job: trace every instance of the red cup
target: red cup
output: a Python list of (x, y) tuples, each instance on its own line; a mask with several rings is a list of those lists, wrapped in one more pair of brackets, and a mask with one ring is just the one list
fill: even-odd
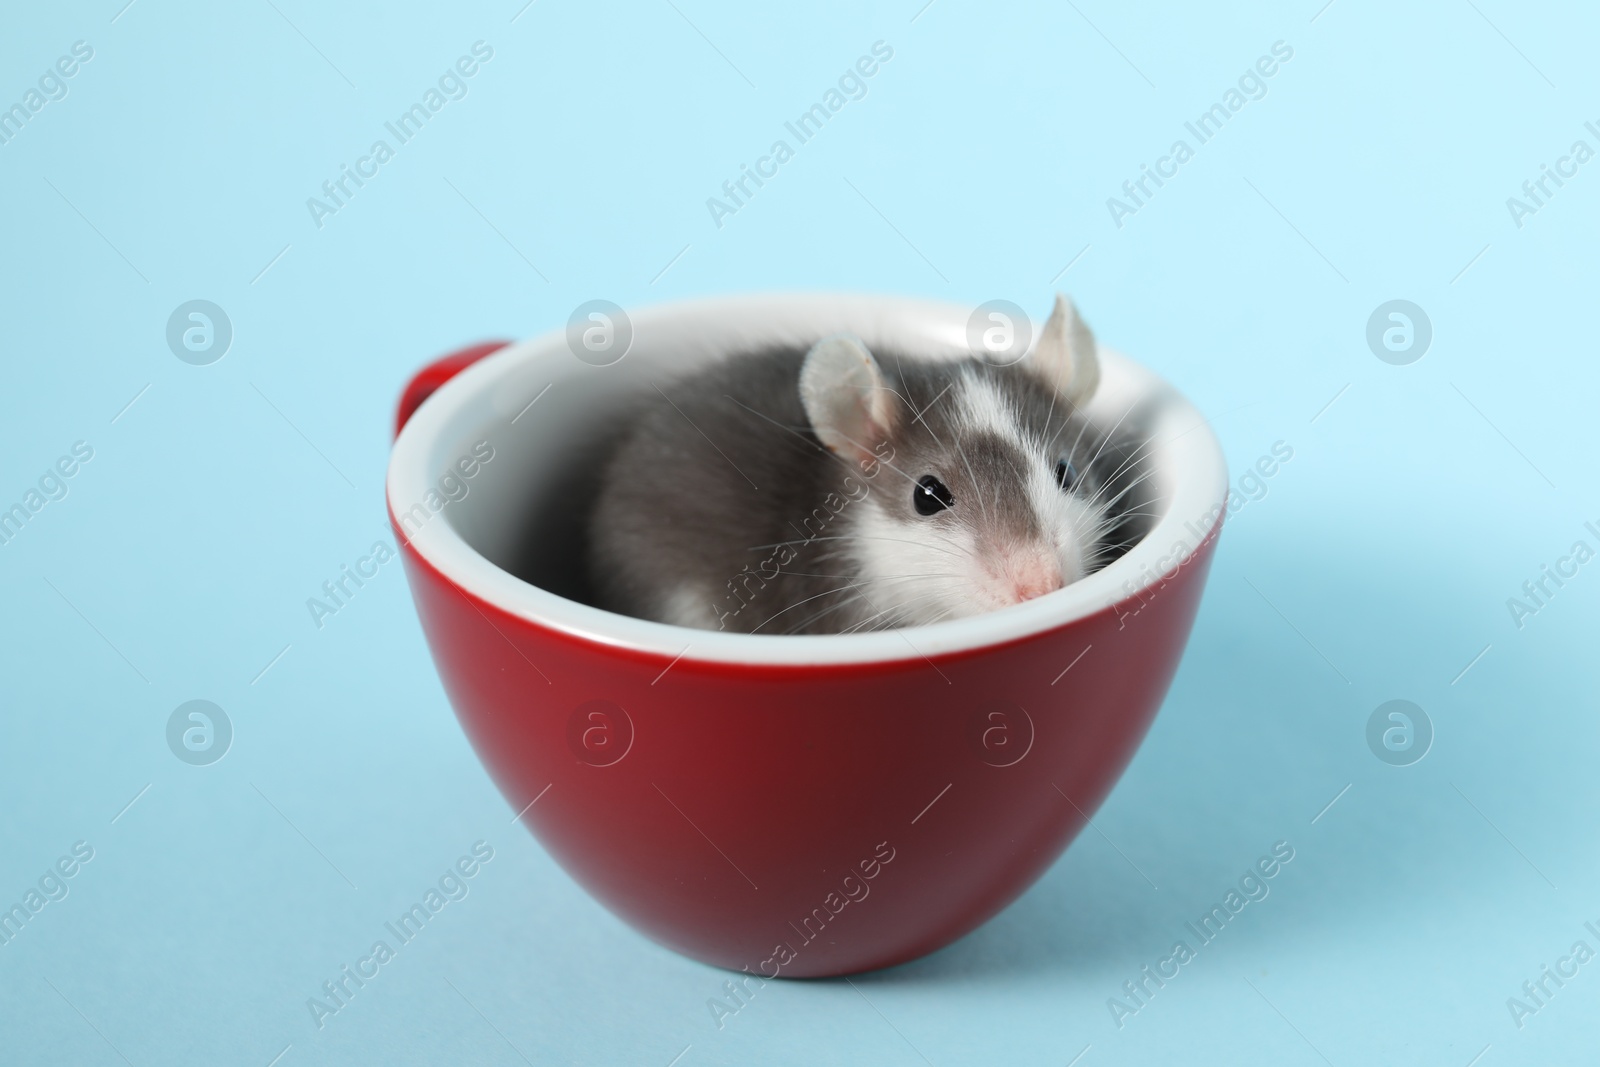
[(770, 977), (823, 977), (886, 967), (930, 953), (972, 930), (1020, 895), (1061, 853), (1108, 794), (1142, 739), (1168, 688), (1192, 625), (1226, 503), (1227, 473), (1217, 440), (1199, 413), (1153, 372), (1102, 349), (1102, 381), (1089, 414), (1142, 435), (1154, 518), (1138, 544), (1107, 567), (1057, 592), (985, 615), (900, 630), (847, 635), (768, 636), (692, 630), (617, 615), (583, 604), (583, 525), (605, 443), (650, 385), (740, 349), (850, 332), (874, 346), (955, 356), (966, 353), (969, 309), (890, 298), (789, 294), (655, 306), (628, 316), (613, 307), (532, 341), (466, 349), (423, 370), (406, 390), (387, 478), (388, 504), (425, 634), (448, 695), (473, 746), (511, 806), (567, 872), (613, 912), (654, 940), (707, 963)]

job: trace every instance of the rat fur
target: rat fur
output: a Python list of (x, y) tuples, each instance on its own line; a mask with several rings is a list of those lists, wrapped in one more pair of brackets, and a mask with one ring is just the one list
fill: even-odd
[(590, 523), (590, 573), (601, 607), (647, 619), (697, 628), (768, 634), (834, 633), (930, 623), (999, 608), (1049, 593), (1095, 570), (1125, 549), (1133, 509), (1127, 495), (1138, 484), (1132, 451), (1089, 422), (1081, 410), (1099, 382), (1095, 341), (1071, 304), (1060, 296), (1035, 350), (1013, 366), (997, 366), (975, 357), (932, 361), (910, 352), (870, 351), (853, 336), (824, 338), (808, 348), (783, 347), (737, 354), (691, 376), (652, 387), (609, 458)]

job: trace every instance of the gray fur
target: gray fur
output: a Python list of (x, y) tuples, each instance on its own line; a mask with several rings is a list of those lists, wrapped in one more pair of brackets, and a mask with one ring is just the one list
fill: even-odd
[[(914, 511), (915, 480), (935, 471), (958, 502), (937, 520), (971, 524), (983, 544), (1037, 534), (1038, 522), (1019, 481), (1023, 467), (1070, 456), (1083, 478), (1076, 493), (1122, 497), (1112, 510), (1127, 511), (1132, 505), (1120, 486), (1132, 483), (1127, 447), (1112, 446), (1042, 378), (1023, 366), (999, 368), (974, 359), (932, 363), (892, 352), (874, 353), (893, 396), (895, 423), (887, 441), (872, 443), (882, 463), (837, 456), (820, 444), (803, 408), (797, 381), (807, 350), (786, 348), (737, 355), (701, 372), (651, 388), (602, 471), (600, 495), (590, 525), (590, 571), (601, 607), (638, 617), (740, 632), (823, 633), (928, 621), (902, 615), (874, 616), (870, 597), (854, 586), (861, 574), (849, 548), (868, 495), (913, 536), (918, 523), (931, 521)], [(1021, 415), (1021, 428), (1038, 447), (1027, 451), (991, 433), (973, 433), (962, 427), (957, 403), (963, 374), (995, 382)], [(1092, 565), (1098, 568), (1125, 549), (1122, 526), (1114, 521), (1104, 532)]]

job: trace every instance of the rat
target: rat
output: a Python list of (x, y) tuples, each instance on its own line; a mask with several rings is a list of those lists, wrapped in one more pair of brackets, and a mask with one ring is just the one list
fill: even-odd
[(826, 336), (810, 346), (746, 351), (648, 392), (605, 463), (589, 527), (589, 568), (598, 607), (683, 627), (750, 633), (841, 633), (925, 624), (993, 610), (1044, 596), (1094, 571), (1124, 550), (1133, 457), (1082, 413), (1101, 376), (1094, 337), (1071, 302), (1060, 295), (1032, 353), (1005, 367), (971, 356), (931, 359), (910, 352), (872, 351), (856, 336)]

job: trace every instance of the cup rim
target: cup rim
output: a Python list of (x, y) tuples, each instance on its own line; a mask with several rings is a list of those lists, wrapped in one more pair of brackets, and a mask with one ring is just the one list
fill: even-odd
[[(1213, 538), (1226, 512), (1228, 481), (1222, 449), (1208, 421), (1176, 389), (1149, 368), (1101, 346), (1102, 384), (1090, 406), (1103, 416), (1138, 403), (1150, 413), (1151, 464), (1168, 478), (1167, 506), (1139, 543), (1102, 569), (1046, 596), (978, 615), (911, 627), (851, 634), (750, 634), (689, 628), (621, 615), (549, 592), (506, 571), (470, 546), (449, 520), (428, 523), (401, 543), (460, 590), (514, 617), (584, 642), (679, 660), (750, 666), (818, 666), (899, 662), (963, 654), (1032, 637), (1138, 600), (1149, 587), (1170, 580)], [(879, 337), (935, 343), (931, 359), (966, 354), (966, 325), (973, 309), (949, 303), (856, 294), (791, 292), (749, 294), (655, 304), (626, 312), (633, 322), (634, 344), (694, 336), (696, 323), (734, 321), (749, 342), (791, 340), (797, 328), (840, 333), (840, 323), (863, 323)], [(459, 372), (421, 404), (394, 441), (386, 478), (386, 501), (396, 531), (396, 501), (421, 501), (437, 481), (444, 444), (471, 436), (474, 401), (491, 395), (534, 362), (578, 361), (567, 346), (566, 329), (558, 328), (502, 348)]]

